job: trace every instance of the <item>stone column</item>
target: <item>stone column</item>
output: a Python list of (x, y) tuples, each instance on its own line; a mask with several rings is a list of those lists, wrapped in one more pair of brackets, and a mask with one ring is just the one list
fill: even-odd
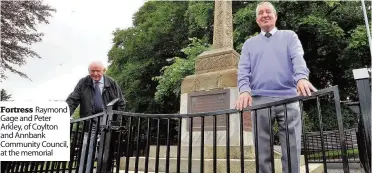
[(213, 40), (213, 44), (215, 49), (225, 48), (229, 48), (233, 49), (233, 37), (232, 16), (232, 1), (220, 0), (215, 0), (214, 27)]

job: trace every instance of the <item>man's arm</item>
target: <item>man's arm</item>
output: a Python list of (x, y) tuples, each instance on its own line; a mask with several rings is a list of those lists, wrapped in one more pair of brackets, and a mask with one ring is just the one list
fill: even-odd
[(296, 33), (292, 31), (291, 31), (289, 43), (289, 55), (292, 61), (293, 67), (296, 83), (301, 79), (305, 79), (308, 80), (309, 76), (309, 70), (304, 59), (304, 51), (301, 43)]
[(248, 50), (248, 41), (246, 41), (243, 45), (239, 62), (238, 67), (238, 83), (239, 93), (241, 93), (246, 92), (251, 93), (250, 83), (251, 71), (251, 67)]
[(82, 78), (75, 87), (73, 91), (68, 97), (66, 100), (67, 103), (69, 107), (70, 111), (70, 116), (73, 115), (73, 114), (80, 103), (81, 88), (83, 83), (83, 82)]
[(116, 88), (118, 95), (119, 101), (118, 99), (117, 105), (118, 111), (125, 111), (126, 103), (126, 102), (123, 96), (122, 91), (120, 87), (117, 82), (115, 82)]

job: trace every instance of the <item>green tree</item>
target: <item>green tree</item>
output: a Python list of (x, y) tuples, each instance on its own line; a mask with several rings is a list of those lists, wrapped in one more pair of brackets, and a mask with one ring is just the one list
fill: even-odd
[(28, 76), (22, 72), (16, 69), (12, 65), (22, 66), (26, 64), (26, 57), (34, 57), (41, 58), (37, 53), (27, 46), (42, 40), (43, 33), (37, 32), (36, 25), (42, 23), (49, 23), (47, 18), (51, 16), (51, 12), (57, 11), (49, 6), (50, 5), (43, 4), (42, 0), (34, 0), (32, 1), (1, 1), (1, 50), (0, 77), (0, 81), (7, 78), (4, 72), (8, 70), (13, 73), (15, 73), (23, 77), (28, 78)]
[(154, 98), (157, 86), (157, 82), (152, 80), (153, 77), (160, 75), (160, 70), (165, 66), (171, 64), (167, 60), (176, 56), (181, 57), (185, 56), (181, 49), (187, 45), (188, 41), (188, 32), (186, 23), (184, 21), (184, 14), (187, 9), (187, 2), (157, 2), (149, 1), (135, 14), (133, 21), (134, 27), (123, 30), (117, 30), (113, 33), (114, 37), (113, 41), (114, 43), (108, 54), (110, 63), (107, 73), (118, 81), (123, 90), (125, 98), (128, 102), (127, 111), (138, 112), (166, 112), (169, 110), (175, 110), (166, 106), (162, 106), (157, 103)]
[(9, 101), (12, 97), (12, 95), (7, 93), (5, 89), (1, 89), (0, 94), (0, 101)]
[(159, 82), (157, 87), (157, 91), (155, 94), (155, 99), (163, 104), (169, 104), (174, 103), (176, 108), (178, 108), (178, 103), (180, 98), (181, 86), (182, 81), (186, 76), (194, 74), (195, 61), (198, 55), (207, 50), (211, 48), (209, 45), (200, 40), (194, 38), (190, 44), (185, 48), (181, 50), (188, 56), (185, 58), (175, 57), (173, 60), (174, 63), (172, 65), (163, 67), (161, 76), (154, 77), (154, 80)]
[(75, 110), (72, 116), (73, 120), (74, 119), (80, 118), (80, 106), (78, 106)]

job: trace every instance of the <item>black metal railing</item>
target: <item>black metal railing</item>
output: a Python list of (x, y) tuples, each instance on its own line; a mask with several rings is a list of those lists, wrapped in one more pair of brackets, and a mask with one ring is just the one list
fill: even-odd
[[(230, 135), (226, 135), (225, 144), (225, 156), (223, 160), (217, 158), (220, 157), (218, 150), (222, 150), (221, 146), (217, 147), (217, 135), (220, 131), (217, 130), (217, 121), (218, 117), (225, 116), (226, 123), (225, 134), (230, 134), (230, 120), (233, 115), (238, 113), (239, 121), (239, 127), (233, 126), (240, 129), (239, 141), (240, 157), (240, 168), (239, 172), (258, 172), (258, 169), (253, 168), (247, 168), (244, 146), (243, 117), (243, 112), (238, 112), (235, 110), (223, 110), (223, 111), (189, 114), (137, 114), (115, 111), (114, 110), (113, 114), (124, 117), (122, 119), (128, 119), (127, 127), (131, 127), (134, 122), (138, 122), (137, 131), (129, 131), (127, 136), (129, 141), (139, 135), (139, 131), (141, 129), (141, 121), (147, 122), (147, 130), (146, 134), (147, 138), (145, 156), (138, 154), (130, 155), (126, 155), (123, 164), (121, 168), (127, 172), (131, 171), (180, 172), (216, 172), (221, 171), (232, 172), (231, 156)], [(243, 111), (256, 112), (262, 109), (271, 108), (284, 105), (285, 109), (287, 104), (299, 101), (302, 109), (302, 102), (313, 99), (317, 100), (318, 114), (320, 120), (319, 124), (322, 124), (321, 119), (322, 115), (320, 110), (319, 101), (319, 97), (333, 95), (337, 118), (338, 126), (338, 141), (341, 153), (341, 158), (344, 168), (344, 172), (349, 172), (348, 162), (346, 149), (347, 144), (343, 130), (341, 111), (338, 92), (338, 87), (333, 87), (319, 91), (308, 97), (297, 97), (259, 105), (248, 108)], [(205, 140), (199, 140), (197, 144), (193, 140), (199, 138), (204, 139), (204, 119), (207, 117), (213, 117), (213, 128), (212, 160), (205, 159)], [(149, 164), (150, 143), (148, 139), (152, 136), (150, 132), (151, 122), (154, 118), (156, 121), (157, 128), (156, 135), (156, 143), (154, 159), (153, 165)], [(166, 126), (167, 140), (167, 144), (165, 148), (166, 152), (160, 156), (160, 125), (162, 121), (167, 122)], [(175, 147), (177, 148), (177, 154), (173, 159), (170, 153), (170, 128), (178, 129), (177, 139), (178, 143)], [(273, 129), (271, 129), (270, 146), (271, 151), (270, 156), (271, 169), (275, 173), (273, 138)], [(326, 148), (321, 146), (322, 160), (324, 172), (327, 172), (326, 162), (327, 158), (326, 152)], [(260, 156), (257, 150), (259, 144), (257, 138), (255, 138), (255, 154), (256, 168), (260, 166), (258, 161)], [(200, 119), (200, 132), (197, 133), (193, 131), (194, 127), (193, 123), (196, 118)], [(190, 122), (187, 124), (189, 131), (182, 138), (182, 122)], [(134, 143), (127, 143), (126, 147), (128, 150), (134, 146), (136, 151), (140, 150), (138, 141)], [(185, 151), (181, 145), (182, 140), (188, 141), (185, 146), (188, 150), (185, 158), (181, 157), (182, 155), (181, 151)], [(308, 161), (308, 156), (305, 144), (305, 152), (306, 172), (309, 172)], [(288, 133), (289, 129), (288, 124), (286, 124), (286, 142), (290, 144)], [(292, 172), (291, 167), (297, 166), (288, 161), (288, 172)], [(256, 118), (253, 120), (255, 132), (258, 130)], [(171, 127), (170, 122), (175, 120), (179, 123)], [(320, 140), (324, 147), (324, 140), (322, 136)], [(287, 152), (290, 153), (289, 147), (286, 147)], [(198, 161), (194, 156), (197, 152)], [(302, 136), (307, 139), (306, 133)], [(287, 117), (287, 113), (284, 113), (284, 117)], [(144, 169), (139, 165), (145, 165)], [(197, 134), (197, 138), (192, 134)], [(195, 150), (195, 146), (200, 149)], [(238, 158), (234, 156), (234, 161)], [(319, 133), (323, 134), (322, 129)], [(190, 121), (181, 121), (185, 119)], [(222, 166), (224, 170), (220, 170)], [(238, 169), (234, 168), (235, 172)]]
[[(323, 162), (322, 147), (324, 146), (325, 153), (326, 157), (326, 163), (342, 163), (341, 146), (340, 147), (339, 130), (333, 130), (331, 131), (323, 131), (323, 135), (324, 145), (322, 145), (321, 140), (320, 132), (306, 132), (307, 140), (306, 142), (307, 146), (306, 151), (307, 149), (308, 161), (311, 163), (319, 163)], [(357, 128), (352, 128), (350, 129), (345, 129), (344, 133), (347, 153), (348, 162), (358, 163), (360, 162), (359, 157), (359, 152), (357, 136)], [(305, 149), (302, 139), (302, 153)]]
[[(280, 143), (287, 143), (284, 149), (288, 154), (287, 160), (294, 159), (290, 153), (294, 151), (289, 148), (295, 141), (288, 135), (294, 131), (287, 122), (290, 116), (287, 112), (291, 103), (299, 103), (301, 116), (302, 115), (304, 103), (309, 100), (315, 100), (317, 104), (317, 115), (319, 119), (322, 162), (324, 172), (327, 172), (327, 159), (322, 119), (322, 113), (319, 102), (319, 97), (327, 97), (334, 101), (334, 105), (338, 131), (338, 140), (344, 172), (349, 173), (349, 168), (347, 154), (347, 146), (342, 119), (338, 87), (334, 86), (317, 92), (308, 97), (299, 96), (282, 100), (255, 105), (242, 111), (238, 111), (234, 109), (209, 112), (182, 114), (149, 114), (133, 113), (111, 110), (115, 100), (108, 105), (106, 110), (100, 114), (71, 121), (71, 162), (12, 162), (6, 165), (6, 172), (84, 172), (114, 172), (119, 173), (119, 170), (123, 170), (127, 173), (130, 171), (159, 172), (259, 172), (261, 165), (259, 161), (263, 154), (258, 152), (259, 147), (269, 147), (269, 164), (272, 172), (278, 171), (275, 163), (279, 160), (274, 152), (273, 126), (269, 120), (270, 143), (259, 143), (258, 130), (262, 128), (257, 126), (257, 114), (252, 114), (253, 121), (254, 150), (253, 155), (249, 152), (251, 148), (245, 141), (249, 141), (244, 130), (244, 112), (255, 113), (259, 111), (266, 110), (269, 116), (274, 116), (274, 111), (279, 107), (284, 108), (284, 131), (285, 136)], [(299, 163), (289, 161), (281, 167), (288, 167), (288, 173), (297, 173), (299, 169)], [(309, 173), (309, 153), (307, 143), (304, 143), (305, 171)], [(213, 117), (211, 132), (204, 130), (206, 117)], [(217, 128), (217, 122), (220, 117), (225, 117), (225, 128)], [(302, 127), (303, 141), (308, 141), (307, 131)], [(194, 120), (200, 121), (199, 127), (194, 126)], [(211, 134), (213, 141), (204, 141)], [(238, 135), (231, 136), (232, 131), (238, 132)], [(165, 141), (161, 141), (165, 136)], [(255, 166), (251, 166), (253, 161)]]
[[(94, 168), (96, 161), (95, 157), (96, 151), (98, 129), (92, 129), (92, 127), (97, 120), (100, 121), (100, 120), (104, 114), (103, 112), (89, 117), (81, 118), (77, 120), (72, 120), (70, 124), (70, 162), (53, 161), (49, 161), (45, 162), (41, 161), (25, 162), (26, 161), (20, 162), (16, 161), (10, 162), (1, 162), (2, 168), (2, 173), (31, 173), (36, 172), (40, 173), (45, 172), (66, 172), (71, 173), (72, 171), (77, 172), (87, 172), (87, 170)], [(94, 138), (84, 138), (84, 135), (90, 135), (95, 133)], [(89, 159), (88, 154), (89, 148), (92, 148), (91, 152), (93, 155)], [(90, 168), (89, 164), (94, 166), (91, 167)], [(92, 145), (86, 145), (90, 143)]]

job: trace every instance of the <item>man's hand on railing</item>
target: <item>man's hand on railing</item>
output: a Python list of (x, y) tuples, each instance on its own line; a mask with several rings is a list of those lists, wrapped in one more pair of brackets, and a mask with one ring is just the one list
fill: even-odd
[(311, 96), (311, 91), (313, 92), (317, 92), (317, 89), (306, 79), (300, 79), (297, 83), (297, 91), (298, 95), (303, 96)]
[(239, 97), (236, 102), (235, 107), (236, 109), (240, 111), (248, 107), (248, 106), (252, 106), (252, 98), (249, 92), (244, 92), (240, 94)]

